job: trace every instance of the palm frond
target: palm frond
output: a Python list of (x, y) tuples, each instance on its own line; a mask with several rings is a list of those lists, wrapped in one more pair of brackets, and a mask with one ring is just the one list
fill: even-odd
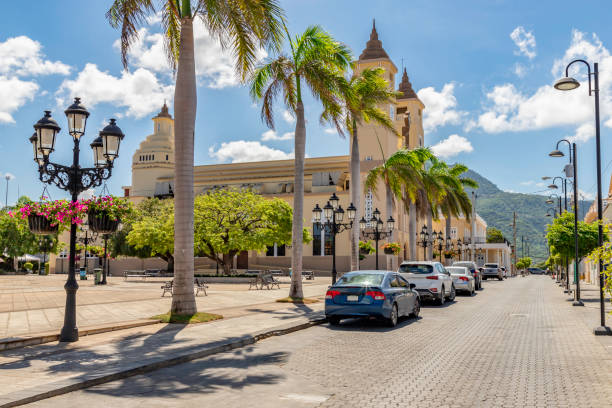
[(155, 13), (155, 8), (152, 0), (115, 0), (106, 14), (106, 17), (112, 27), (121, 29), (121, 35), (120, 39), (121, 45), (121, 57), (124, 68), (128, 70), (128, 55), (130, 47), (134, 41), (138, 39), (138, 28), (145, 23), (148, 16)]
[(166, 2), (162, 14), (162, 28), (166, 34), (164, 37), (164, 46), (168, 59), (168, 61), (173, 71), (176, 71), (179, 56), (181, 27), (180, 16), (180, 12), (175, 2), (171, 0)]

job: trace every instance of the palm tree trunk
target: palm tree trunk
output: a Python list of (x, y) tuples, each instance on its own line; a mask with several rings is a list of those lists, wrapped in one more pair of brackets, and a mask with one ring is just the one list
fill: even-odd
[(192, 314), (197, 312), (193, 289), (194, 269), (194, 189), (193, 177), (195, 120), (197, 100), (195, 71), (193, 25), (192, 19), (187, 17), (181, 20), (180, 50), (174, 100), (175, 106), (175, 181), (174, 196), (175, 200), (174, 253), (175, 263), (173, 291), (171, 313), (180, 314)]
[[(452, 216), (448, 215), (446, 216), (445, 217), (445, 238), (450, 238), (451, 236), (451, 217)], [(449, 263), (447, 262), (446, 261), (446, 257), (445, 259), (445, 263)]]
[[(431, 209), (428, 208), (427, 211), (427, 219), (426, 217), (427, 222), (427, 226), (428, 230), (431, 234), (433, 227), (433, 222), (432, 218)], [(432, 260), (433, 258), (433, 248), (432, 246), (428, 246), (426, 251), (427, 255), (427, 260)]]
[(351, 170), (350, 182), (351, 200), (356, 209), (355, 222), (351, 231), (351, 270), (354, 271), (359, 270), (359, 233), (360, 235), (359, 221), (361, 218), (361, 207), (360, 203), (361, 193), (360, 164), (360, 159), (359, 146), (357, 134), (357, 128), (354, 119), (352, 125), (353, 130), (352, 133), (351, 156), (350, 162)]
[(292, 241), (292, 278), (289, 296), (296, 298), (303, 298), (302, 281), (301, 275), (302, 269), (303, 243), (303, 232), (304, 176), (305, 146), (306, 133), (304, 113), (304, 109), (302, 101), (298, 99), (296, 111), (296, 124), (294, 145), (295, 163), (294, 195), (293, 208)]
[[(393, 214), (393, 194), (389, 186), (390, 185), (386, 185), (386, 214), (384, 215), (385, 219), (381, 220), (384, 222)], [(387, 255), (387, 270), (393, 270), (393, 260), (396, 255)], [(394, 238), (394, 232), (396, 231), (392, 231), (388, 236), (387, 242), (393, 242)]]
[(416, 206), (414, 203), (410, 203), (409, 206), (409, 252), (409, 256), (410, 260), (417, 260), (417, 225)]

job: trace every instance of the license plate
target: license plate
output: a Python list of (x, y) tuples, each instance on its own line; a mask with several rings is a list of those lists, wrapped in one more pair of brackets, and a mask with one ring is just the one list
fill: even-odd
[(359, 297), (355, 295), (348, 295), (347, 297), (347, 301), (351, 302), (355, 302), (359, 300), (358, 299)]

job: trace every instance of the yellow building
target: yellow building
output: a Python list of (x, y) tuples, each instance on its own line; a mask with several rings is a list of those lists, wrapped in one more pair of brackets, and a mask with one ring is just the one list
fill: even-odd
[[(591, 262), (587, 257), (581, 264), (581, 277), (585, 279), (588, 283), (598, 284), (599, 280), (598, 266), (596, 262)], [(602, 220), (605, 225), (612, 226), (612, 177), (611, 177), (607, 196), (603, 201), (603, 205)], [(585, 222), (590, 223), (597, 222), (597, 201), (595, 199), (585, 215), (584, 220)]]
[[(424, 145), (424, 134), (422, 121), (424, 105), (413, 90), (405, 69), (397, 90), (403, 94), (386, 107), (400, 137), (374, 124), (363, 124), (358, 130), (361, 160), (361, 178), (358, 182), (363, 184), (368, 171), (381, 163), (383, 159), (403, 147), (414, 148)], [(344, 209), (350, 204), (350, 155), (309, 158), (305, 159), (304, 192), (305, 226), (312, 226), (313, 241), (304, 247), (304, 269), (329, 270), (332, 237), (308, 223), (311, 209), (318, 203), (323, 208), (332, 193), (337, 194)], [(173, 120), (165, 103), (160, 113), (153, 118), (154, 128), (152, 134), (146, 137), (134, 154), (132, 160), (132, 185), (123, 187), (124, 195), (137, 202), (149, 197), (172, 197), (174, 156), (173, 136)], [(266, 196), (280, 198), (293, 205), (294, 164), (293, 160), (268, 161), (194, 166), (194, 187), (196, 194), (203, 193), (211, 189), (228, 187), (249, 188)], [(404, 249), (399, 257), (387, 256), (386, 268), (396, 268), (399, 261), (409, 257), (410, 236), (409, 231), (409, 217), (402, 206), (395, 206), (389, 215), (383, 185), (378, 196), (366, 190), (362, 214), (369, 220), (377, 207), (385, 220), (391, 215), (396, 220), (393, 241), (400, 243)], [(355, 66), (356, 73), (366, 68), (381, 67), (385, 69), (385, 77), (392, 88), (396, 82), (397, 68), (385, 51), (374, 26), (366, 45)], [(289, 267), (291, 251), (275, 246), (265, 254), (249, 253), (238, 257), (236, 267), (273, 266)], [(350, 248), (348, 231), (338, 235), (336, 247), (338, 271), (347, 271), (350, 266)], [(373, 256), (363, 262), (362, 267), (372, 267), (374, 263)]]

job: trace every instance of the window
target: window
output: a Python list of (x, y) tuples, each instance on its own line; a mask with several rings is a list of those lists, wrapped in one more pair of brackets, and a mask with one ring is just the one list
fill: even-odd
[(323, 246), (323, 255), (332, 255), (332, 238), (331, 234), (327, 233), (323, 227), (319, 224), (313, 223), (313, 256), (322, 256), (322, 244)]
[(401, 264), (399, 270), (400, 268), (400, 272), (404, 273), (427, 274), (431, 273), (433, 271), (433, 267), (431, 265), (423, 264)]
[(166, 161), (170, 160), (169, 159), (169, 157), (167, 154), (166, 156)]
[(274, 256), (274, 246), (267, 246), (266, 255), (267, 256)]
[(365, 161), (372, 161), (372, 157), (373, 156), (369, 155), (365, 157)]
[(405, 288), (409, 287), (409, 283), (403, 277), (399, 276), (398, 275), (398, 280), (400, 288), (401, 287), (405, 287)]
[(398, 280), (397, 276), (391, 276), (389, 279), (389, 286), (393, 288), (398, 287), (400, 287), (400, 284)]
[(355, 285), (362, 286), (380, 286), (383, 280), (384, 276), (383, 274), (371, 274), (359, 273), (357, 274), (347, 274), (341, 277), (335, 285), (336, 286), (351, 286)]
[(393, 104), (390, 104), (389, 107), (389, 116), (391, 120), (395, 120), (395, 109)]
[(451, 231), (450, 236), (451, 234), (451, 239), (456, 239), (457, 237), (457, 228), (455, 227), (451, 227)]

